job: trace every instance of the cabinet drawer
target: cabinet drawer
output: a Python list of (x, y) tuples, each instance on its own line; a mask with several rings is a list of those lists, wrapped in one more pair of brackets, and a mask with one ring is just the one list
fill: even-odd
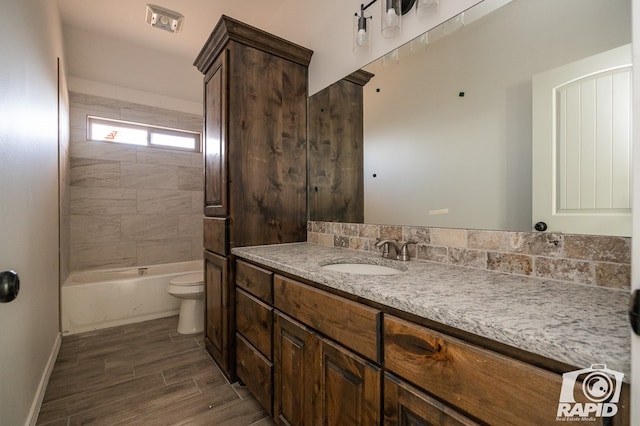
[(276, 308), (371, 360), (380, 363), (378, 330), (381, 313), (377, 310), (295, 281), (276, 275), (274, 279), (274, 304)]
[(273, 273), (269, 271), (252, 265), (238, 259), (237, 263), (236, 276), (236, 285), (240, 287), (269, 304), (273, 304), (273, 298), (272, 279)]
[(272, 402), (272, 390), (273, 364), (268, 360), (246, 341), (241, 335), (237, 334), (237, 345), (236, 349), (237, 365), (237, 376), (241, 379), (257, 400), (265, 409), (271, 415), (273, 415)]
[(236, 289), (236, 329), (240, 333), (266, 357), (271, 360), (273, 312), (273, 308), (265, 304), (241, 289)]
[(227, 232), (227, 218), (210, 218), (204, 217), (204, 249), (223, 255), (228, 255)]
[(556, 423), (555, 418), (557, 411), (562, 380), (561, 376), (481, 348), (451, 337), (385, 314), (383, 325), (384, 331), (384, 362), (388, 370), (422, 388), (438, 398), (449, 402), (458, 408), (483, 421), (492, 424), (543, 425)]
[(451, 426), (479, 426), (477, 423), (439, 401), (432, 398), (426, 394), (388, 373), (384, 375), (384, 422), (385, 426), (408, 425), (428, 425)]

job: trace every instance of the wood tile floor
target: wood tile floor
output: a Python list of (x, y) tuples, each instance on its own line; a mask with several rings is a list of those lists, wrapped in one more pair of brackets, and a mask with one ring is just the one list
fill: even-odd
[(64, 337), (44, 398), (37, 424), (50, 426), (91, 425), (239, 425), (267, 426), (273, 424), (268, 415), (245, 388), (228, 382), (206, 352), (202, 335), (181, 335), (176, 332), (177, 316)]

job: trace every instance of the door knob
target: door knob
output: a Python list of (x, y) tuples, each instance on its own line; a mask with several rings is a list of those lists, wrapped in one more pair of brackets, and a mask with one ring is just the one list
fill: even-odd
[(20, 282), (17, 272), (11, 270), (0, 272), (0, 303), (6, 303), (10, 302), (16, 298), (19, 292)]
[(629, 312), (629, 317), (633, 331), (636, 335), (640, 335), (640, 289), (636, 289), (636, 290), (632, 292), (630, 301)]
[(538, 231), (542, 232), (547, 230), (547, 224), (544, 222), (537, 222), (534, 226), (535, 230)]

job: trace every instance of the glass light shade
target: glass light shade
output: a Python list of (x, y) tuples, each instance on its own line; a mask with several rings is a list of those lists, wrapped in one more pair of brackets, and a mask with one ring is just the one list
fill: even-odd
[(416, 11), (418, 15), (425, 15), (433, 13), (438, 9), (439, 5), (439, 0), (417, 0), (417, 4)]
[(409, 42), (409, 51), (413, 53), (418, 51), (424, 48), (426, 48), (429, 42), (429, 34), (430, 33), (426, 32)]
[(395, 49), (382, 57), (382, 63), (383, 67), (384, 67), (392, 65), (399, 63), (399, 53), (398, 49)]
[(371, 40), (370, 31), (368, 27), (367, 17), (364, 16), (364, 14), (360, 15), (356, 14), (354, 18), (354, 25), (353, 48), (353, 52), (364, 51), (369, 51), (371, 48)]
[(381, 0), (382, 9), (381, 12), (381, 20), (382, 36), (389, 38), (399, 35), (401, 28), (401, 0)]
[(450, 19), (443, 24), (443, 35), (447, 35), (451, 34), (464, 26), (464, 12)]

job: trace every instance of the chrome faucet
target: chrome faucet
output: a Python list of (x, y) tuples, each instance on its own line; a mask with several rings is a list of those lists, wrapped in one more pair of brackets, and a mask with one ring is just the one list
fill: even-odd
[(402, 245), (400, 249), (399, 259), (403, 261), (408, 261), (410, 260), (410, 256), (408, 246), (411, 244), (417, 244), (417, 241), (408, 241), (403, 244)]
[(399, 249), (398, 245), (398, 241), (389, 239), (387, 240), (380, 240), (374, 246), (378, 248), (382, 247), (382, 257), (390, 259), (398, 259), (404, 261), (409, 261), (410, 257), (408, 248), (409, 244), (417, 244), (417, 241), (408, 241), (403, 243)]
[(378, 248), (382, 247), (382, 257), (392, 259), (398, 259), (398, 254), (399, 252), (396, 240), (380, 240), (374, 246)]

